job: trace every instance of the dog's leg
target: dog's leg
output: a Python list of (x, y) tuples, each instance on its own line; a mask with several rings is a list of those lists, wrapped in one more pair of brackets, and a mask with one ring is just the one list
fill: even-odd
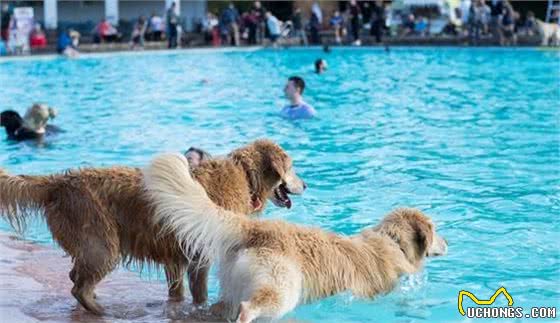
[(254, 293), (249, 301), (241, 302), (237, 322), (240, 323), (249, 323), (263, 314), (270, 317), (275, 317), (275, 314), (279, 312), (282, 306), (282, 297), (276, 289), (272, 286), (263, 286)]
[[(70, 280), (74, 283), (76, 283), (77, 278), (77, 274), (75, 266), (74, 266), (70, 272), (69, 271), (69, 276)], [(94, 299), (98, 297), (97, 296), (94, 292), (93, 294), (93, 297)]]
[(248, 301), (242, 301), (239, 306), (239, 313), (237, 322), (242, 323), (247, 323), (251, 322), (257, 318), (262, 317), (277, 319), (295, 308), (300, 301), (302, 286), (302, 277), (298, 267), (293, 262), (286, 258), (272, 253), (268, 254), (264, 253), (259, 255), (252, 259), (253, 267), (251, 271), (252, 281), (251, 285), (253, 290), (250, 295)]
[(169, 264), (165, 266), (165, 272), (168, 285), (168, 294), (170, 299), (174, 301), (180, 301), (184, 300), (184, 295), (183, 278), (185, 271), (184, 266), (179, 264)]
[(74, 266), (70, 272), (69, 271), (69, 276), (70, 280), (74, 283), (76, 282), (77, 275), (76, 273), (76, 269)]
[(95, 285), (100, 281), (93, 278), (95, 277), (78, 277), (74, 286), (71, 291), (73, 295), (80, 304), (87, 310), (97, 315), (102, 315), (104, 312), (101, 306), (97, 304), (94, 300), (95, 296), (94, 292)]
[[(102, 307), (93, 300), (97, 297), (94, 292), (95, 287), (108, 273), (114, 269), (118, 261), (118, 257), (108, 252), (103, 252), (104, 246), (97, 248), (90, 248), (84, 253), (83, 258), (77, 258), (74, 267), (70, 273), (71, 279), (74, 278), (74, 286), (72, 289), (72, 294), (85, 309), (97, 315), (102, 315), (104, 311)], [(95, 255), (91, 256), (93, 252)]]
[(216, 303), (211, 305), (209, 309), (209, 312), (214, 316), (221, 319), (228, 318), (226, 317), (230, 314), (232, 307), (232, 305), (225, 302), (225, 301), (221, 300), (220, 301)]
[(209, 266), (208, 264), (201, 264), (192, 262), (194, 263), (189, 264), (188, 270), (189, 282), (189, 287), (191, 294), (193, 298), (193, 303), (197, 305), (206, 303), (208, 294), (207, 285)]

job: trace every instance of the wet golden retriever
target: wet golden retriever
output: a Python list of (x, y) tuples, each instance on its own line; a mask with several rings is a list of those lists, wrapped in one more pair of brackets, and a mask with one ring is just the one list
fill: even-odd
[(203, 186), (194, 180), (188, 172), (188, 161), (181, 155), (170, 154), (157, 157), (144, 172), (145, 187), (154, 204), (156, 217), (162, 225), (163, 232), (173, 232), (182, 243), (193, 248), (203, 259), (219, 260), (220, 302), (213, 306), (214, 310), (244, 323), (260, 317), (277, 319), (293, 309), (299, 304), (329, 296), (348, 290), (358, 297), (370, 297), (390, 291), (398, 281), (399, 276), (419, 270), (425, 257), (441, 255), (447, 253), (447, 242), (436, 234), (435, 227), (429, 218), (416, 209), (399, 209), (386, 216), (378, 226), (366, 229), (356, 235), (348, 237), (278, 221), (257, 221), (220, 208), (209, 198)]
[[(55, 241), (73, 258), (73, 267), (69, 275), (74, 284), (72, 294), (88, 310), (99, 315), (104, 311), (94, 300), (94, 287), (122, 260), (126, 263), (134, 262), (140, 265), (164, 265), (170, 297), (183, 300), (183, 276), (186, 270), (189, 277), (189, 286), (195, 303), (204, 303), (207, 298), (207, 263), (198, 262), (196, 257), (188, 259), (174, 235), (164, 234), (144, 191), (141, 172), (138, 168), (114, 167), (104, 169), (98, 168), (74, 170), (65, 173), (45, 176), (11, 176), (0, 170), (0, 211), (17, 229), (22, 227), (29, 212), (36, 209), (44, 211), (44, 216)], [(237, 214), (248, 215), (262, 210), (268, 198), (278, 206), (291, 207), (291, 201), (287, 194), (301, 194), (306, 186), (294, 173), (291, 159), (281, 147), (269, 140), (258, 140), (231, 153), (223, 159), (205, 161), (192, 170), (192, 174), (202, 185), (214, 203)], [(186, 172), (190, 174), (189, 168), (184, 168)], [(198, 250), (189, 246), (184, 248)]]

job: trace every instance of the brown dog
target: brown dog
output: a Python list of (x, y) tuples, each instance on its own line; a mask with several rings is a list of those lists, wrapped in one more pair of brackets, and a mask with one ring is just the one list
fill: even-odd
[[(26, 215), (34, 209), (43, 210), (46, 221), (55, 241), (73, 258), (74, 265), (69, 275), (74, 284), (72, 294), (88, 310), (99, 315), (104, 311), (94, 300), (94, 288), (121, 260), (128, 264), (133, 262), (142, 265), (163, 265), (166, 273), (170, 298), (183, 299), (183, 276), (186, 270), (189, 276), (189, 286), (195, 303), (204, 303), (207, 298), (207, 264), (186, 257), (183, 249), (191, 246), (181, 246), (173, 234), (162, 232), (160, 223), (154, 218), (153, 209), (144, 191), (141, 171), (136, 168), (114, 167), (105, 169), (85, 169), (47, 176), (11, 176), (0, 171), (0, 211), (18, 229), (24, 228)], [(288, 194), (301, 194), (305, 185), (293, 172), (291, 158), (276, 144), (267, 140), (259, 140), (249, 145), (234, 151), (225, 159), (204, 161), (192, 170), (192, 174), (205, 188), (212, 201), (224, 208), (245, 215), (262, 211), (268, 198), (277, 206), (292, 207)]]
[(417, 209), (398, 209), (386, 216), (377, 227), (364, 229), (361, 233), (349, 237), (279, 221), (256, 221), (220, 208), (209, 198), (205, 190), (189, 173), (187, 159), (180, 155), (164, 155), (155, 159), (144, 173), (145, 186), (154, 203), (154, 216), (159, 219), (165, 232), (174, 232), (178, 239), (198, 252), (201, 258), (219, 261), (220, 302), (212, 308), (228, 316), (237, 317), (237, 322), (248, 323), (259, 317), (278, 319), (301, 303), (309, 302), (349, 290), (357, 297), (371, 297), (388, 292), (395, 286), (400, 276), (420, 270), (425, 257), (443, 255), (447, 253), (447, 242), (436, 233), (435, 226), (430, 219)]

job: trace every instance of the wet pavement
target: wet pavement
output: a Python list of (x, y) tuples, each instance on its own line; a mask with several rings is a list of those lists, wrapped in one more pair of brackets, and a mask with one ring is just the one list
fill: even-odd
[(167, 302), (166, 284), (158, 281), (148, 281), (141, 279), (139, 275), (122, 269), (116, 270), (102, 281), (96, 289), (97, 301), (104, 307), (106, 314), (101, 318), (88, 313), (80, 306), (70, 293), (72, 284), (67, 274), (71, 268), (71, 258), (65, 255), (63, 251), (45, 246), (30, 243), (4, 233), (0, 233), (0, 322), (12, 323), (43, 322), (55, 322), (59, 323), (72, 322), (102, 323), (115, 322), (119, 323), (134, 322), (199, 322), (217, 321), (209, 316), (206, 310), (193, 308), (189, 300), (182, 302)]

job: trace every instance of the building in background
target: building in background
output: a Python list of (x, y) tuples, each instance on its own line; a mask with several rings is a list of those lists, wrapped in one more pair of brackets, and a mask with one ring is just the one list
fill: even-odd
[(135, 20), (141, 15), (148, 17), (153, 13), (164, 16), (167, 8), (175, 1), (177, 10), (181, 18), (182, 26), (187, 32), (195, 29), (197, 23), (200, 23), (205, 16), (207, 7), (207, 0), (144, 0), (53, 0), (31, 1), (12, 1), (0, 0), (2, 4), (7, 3), (15, 7), (32, 7), (34, 10), (35, 21), (44, 25), (45, 29), (50, 30), (72, 26), (82, 26), (85, 28), (91, 26), (95, 26), (101, 19), (105, 18), (113, 24), (118, 25), (122, 23), (130, 23)]

